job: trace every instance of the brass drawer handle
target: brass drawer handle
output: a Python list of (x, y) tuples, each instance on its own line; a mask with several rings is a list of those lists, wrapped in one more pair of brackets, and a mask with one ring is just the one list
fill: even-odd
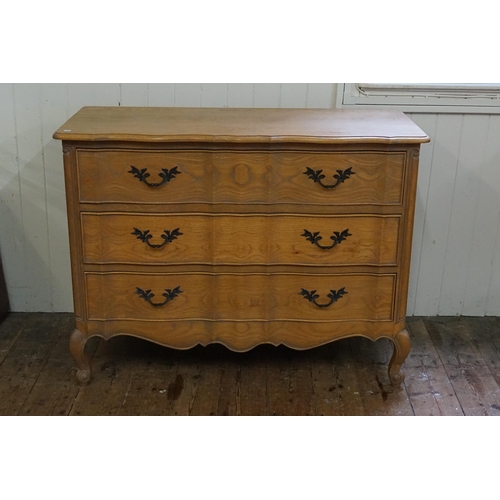
[(137, 236), (135, 237), (145, 243), (150, 247), (156, 249), (161, 248), (168, 243), (172, 242), (174, 240), (179, 236), (183, 234), (179, 230), (179, 228), (173, 229), (172, 231), (168, 230), (164, 230), (164, 232), (161, 236), (164, 240), (164, 242), (160, 244), (152, 244), (148, 241), (154, 236), (151, 235), (149, 230), (142, 231), (134, 227), (134, 231), (130, 234)]
[(320, 248), (326, 250), (334, 248), (335, 246), (339, 244), (343, 241), (348, 237), (353, 235), (348, 232), (350, 230), (346, 229), (341, 232), (334, 231), (332, 236), (329, 238), (334, 241), (331, 245), (327, 246), (322, 246), (319, 242), (322, 238), (318, 232), (313, 233), (305, 229), (303, 234), (301, 236), (305, 237), (306, 239)]
[(151, 289), (146, 290), (136, 287), (136, 291), (134, 293), (139, 295), (143, 299), (150, 303), (153, 307), (160, 307), (165, 305), (169, 302), (176, 298), (179, 294), (184, 292), (180, 288), (180, 286), (178, 286), (172, 290), (173, 289), (165, 289), (165, 293), (161, 295), (166, 298), (164, 302), (158, 303), (154, 303), (151, 299), (156, 295), (150, 291)]
[(328, 307), (348, 293), (344, 287), (337, 291), (335, 290), (331, 290), (327, 297), (330, 298), (330, 302), (325, 304), (317, 304), (316, 299), (320, 297), (316, 292), (316, 290), (309, 291), (303, 288), (302, 287), (301, 292), (298, 293), (310, 302), (313, 302), (317, 307), (324, 308)]
[(133, 174), (134, 177), (138, 178), (140, 182), (143, 182), (150, 187), (158, 187), (166, 183), (167, 183), (177, 175), (183, 173), (179, 171), (177, 165), (170, 169), (162, 168), (160, 173), (158, 174), (162, 181), (157, 183), (151, 183), (146, 180), (151, 175), (147, 172), (147, 168), (139, 169), (131, 165), (131, 170), (127, 172)]
[(352, 175), (356, 173), (352, 171), (352, 167), (349, 167), (345, 170), (337, 170), (337, 174), (332, 177), (337, 180), (335, 184), (329, 185), (324, 184), (320, 181), (326, 177), (322, 172), (324, 170), (320, 169), (315, 171), (309, 167), (306, 167), (306, 171), (302, 174), (306, 175), (315, 182), (319, 183), (323, 187), (329, 189), (333, 189), (346, 180)]

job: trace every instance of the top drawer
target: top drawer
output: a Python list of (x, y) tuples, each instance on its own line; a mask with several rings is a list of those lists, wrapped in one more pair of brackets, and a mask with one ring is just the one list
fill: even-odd
[(308, 205), (398, 205), (402, 203), (402, 189), (404, 174), (405, 152), (334, 152), (326, 153), (304, 152), (178, 151), (77, 149), (77, 160), (80, 201), (90, 203), (113, 203), (170, 204), (176, 203), (265, 204), (290, 203)]

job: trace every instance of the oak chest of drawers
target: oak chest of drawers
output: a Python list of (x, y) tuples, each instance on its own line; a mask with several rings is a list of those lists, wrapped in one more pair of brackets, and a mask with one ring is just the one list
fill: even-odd
[(402, 113), (389, 111), (84, 107), (53, 135), (63, 143), (76, 328), (70, 339), (70, 348), (78, 366), (77, 381), (88, 383), (92, 371), (85, 353), (85, 342), (92, 336), (132, 335), (178, 349), (218, 342), (235, 351), (246, 351), (261, 343), (283, 344), (296, 349), (311, 348), (341, 338), (359, 335), (375, 340), (384, 337), (393, 340), (394, 352), (388, 369), (391, 382), (398, 385), (404, 377), (400, 369), (410, 349), (405, 319), (412, 231), (420, 144), (430, 139)]

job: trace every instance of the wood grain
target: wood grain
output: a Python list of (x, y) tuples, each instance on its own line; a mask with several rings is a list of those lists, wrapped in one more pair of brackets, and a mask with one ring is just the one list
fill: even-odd
[(24, 330), (28, 325), (28, 319), (32, 319), (32, 316), (26, 313), (10, 313), (7, 317), (0, 322), (0, 366), (15, 343)]
[[(80, 112), (53, 136), (63, 140), (77, 323), (69, 345), (78, 365), (77, 379), (81, 384), (91, 379), (88, 363), (83, 355), (86, 339), (92, 336), (132, 335), (178, 349), (219, 342), (238, 352), (266, 343), (305, 349), (348, 336), (361, 335), (374, 340), (385, 336), (395, 342), (397, 354), (388, 365), (392, 384), (397, 385), (404, 379), (399, 370), (410, 350), (404, 325), (419, 146), (429, 138), (401, 113), (272, 111), (266, 110), (178, 110), (133, 108), (119, 111), (94, 108)], [(312, 409), (298, 401), (294, 414), (310, 414)], [(208, 391), (220, 374), (213, 370), (203, 391)], [(337, 241), (334, 249), (320, 248), (330, 241)], [(190, 412), (208, 411), (190, 406)], [(103, 122), (110, 128), (100, 133)], [(140, 380), (131, 378), (131, 387)], [(170, 208), (186, 206), (177, 212)], [(238, 205), (238, 213), (229, 212)]]
[(394, 388), (390, 385), (385, 368), (391, 354), (392, 349), (390, 343), (385, 338), (373, 343), (363, 338), (353, 338), (349, 340), (354, 361), (354, 367), (360, 390), (360, 394), (365, 415), (376, 416), (408, 416), (413, 414), (413, 410), (407, 394), (403, 387)]
[(54, 138), (67, 141), (99, 141), (110, 140), (160, 142), (198, 142), (202, 141), (247, 142), (311, 142), (316, 143), (357, 142), (361, 139), (369, 143), (411, 142), (416, 143), (428, 142), (429, 138), (409, 119), (399, 112), (383, 110), (372, 111), (339, 109), (329, 110), (318, 109), (304, 110), (285, 109), (175, 108), (122, 107), (84, 107), (54, 133)]
[(464, 414), (471, 416), (500, 415), (500, 389), (483, 357), (472, 341), (472, 335), (461, 318), (438, 318), (424, 318), (424, 324), (440, 356), (454, 390), (460, 402)]
[[(53, 415), (57, 416), (68, 415), (71, 411), (79, 387), (74, 383), (72, 362), (68, 355), (67, 343), (69, 335), (74, 327), (74, 321), (72, 315), (68, 314), (57, 315), (55, 321), (46, 327), (54, 330), (57, 341), (53, 346), (47, 359), (37, 379), (19, 410), (18, 415)], [(95, 346), (91, 346), (92, 354)]]
[(434, 345), (421, 318), (410, 318), (408, 323), (412, 348), (405, 364), (405, 370), (406, 374), (405, 385), (416, 415), (436, 416), (441, 415), (463, 415), (460, 403), (450, 382)]
[[(211, 164), (212, 160), (210, 154), (203, 152), (163, 152), (136, 150), (114, 151), (100, 150), (77, 150), (77, 159), (79, 198), (81, 202), (110, 201), (117, 201), (155, 203), (193, 202), (195, 201), (208, 202), (212, 200)], [(170, 170), (177, 166), (181, 174), (157, 188), (150, 187), (129, 172), (133, 166), (139, 170), (146, 169), (149, 175), (148, 182), (157, 183), (163, 180), (159, 176), (163, 168)]]
[[(259, 264), (272, 265), (285, 264), (323, 266), (356, 265), (396, 265), (397, 249), (400, 217), (396, 216), (271, 216), (244, 215), (236, 216), (189, 214), (159, 214), (82, 213), (82, 222), (84, 257), (86, 263), (108, 264), (112, 263), (163, 264), (174, 265), (186, 263), (215, 264)], [(319, 232), (321, 237), (319, 244), (327, 247), (333, 244), (331, 237), (348, 229), (350, 236), (333, 248), (325, 250), (307, 240), (303, 235), (306, 228), (311, 232)], [(182, 234), (167, 244), (162, 237), (165, 232), (179, 229)], [(148, 244), (133, 234), (138, 227), (143, 234), (147, 230), (152, 237)], [(153, 248), (149, 245), (165, 245), (160, 248)]]
[(468, 338), (472, 341), (482, 356), (496, 382), (500, 385), (500, 317), (468, 318), (467, 317), (462, 319), (466, 330), (469, 334)]
[[(393, 293), (395, 282), (395, 275), (303, 275), (299, 274), (277, 275), (235, 274), (231, 275), (202, 273), (168, 274), (86, 273), (88, 316), (90, 320), (126, 320), (175, 321), (186, 319), (236, 321), (241, 320), (270, 321), (284, 321), (305, 320), (315, 322), (357, 320), (390, 321), (393, 316)], [(328, 307), (322, 308), (308, 301), (300, 293), (303, 288), (310, 291), (317, 290), (320, 295), (318, 304), (325, 304), (330, 301), (326, 294), (344, 287), (347, 294)], [(163, 307), (151, 306), (166, 301), (162, 294), (167, 289), (175, 289), (178, 285), (183, 292)], [(150, 304), (136, 293), (137, 287), (143, 290), (151, 290), (154, 295)]]
[[(6, 357), (0, 365), (0, 415), (17, 415), (21, 410), (26, 400), (32, 391), (45, 366), (51, 357), (53, 349), (61, 335), (61, 321), (65, 320), (58, 316), (45, 316), (40, 314), (30, 316), (20, 335)], [(66, 360), (70, 361), (67, 356), (67, 346), (66, 349)], [(75, 386), (73, 380), (71, 386)]]
[[(121, 202), (154, 204), (189, 203), (220, 203), (265, 204), (286, 203), (343, 205), (401, 204), (405, 156), (405, 152), (334, 152), (330, 153), (228, 152), (137, 150), (130, 149), (100, 150), (78, 149), (77, 156), (80, 202)], [(334, 185), (337, 171), (351, 168), (354, 174), (335, 189), (326, 189), (305, 175), (306, 168), (323, 171), (326, 185)], [(161, 182), (160, 174), (164, 168), (168, 170), (176, 167), (180, 174), (168, 182), (158, 187), (151, 187), (130, 173), (132, 167), (140, 170), (145, 169), (150, 176), (147, 180), (150, 184)]]
[[(70, 377), (72, 362), (65, 346), (71, 327), (72, 314), (10, 314), (0, 326), (0, 348), (11, 347), (0, 362), (0, 415), (190, 415), (202, 413), (206, 415), (303, 415), (308, 411), (314, 415), (388, 415), (445, 416), (485, 414), (495, 416), (500, 407), (493, 399), (485, 408), (487, 390), (492, 397), (493, 383), (499, 384), (499, 322), (497, 318), (413, 318), (408, 322), (413, 347), (407, 361), (406, 380), (399, 391), (386, 385), (387, 377), (384, 368), (391, 351), (388, 340), (374, 343), (355, 338), (345, 339), (306, 351), (291, 353), (287, 349), (266, 345), (259, 346), (246, 353), (233, 353), (219, 344), (182, 351), (168, 349), (140, 339), (122, 336), (94, 344), (95, 375), (92, 384), (80, 389)], [(463, 374), (450, 369), (450, 363), (458, 354), (462, 362)], [(441, 333), (427, 330), (425, 323), (437, 325)], [(486, 373), (481, 366), (489, 368), (491, 377)], [(460, 342), (452, 338), (458, 334)], [(463, 364), (466, 354), (470, 358)]]
[(359, 385), (354, 367), (354, 363), (348, 339), (344, 339), (309, 351), (310, 363), (313, 381), (313, 394), (311, 403), (314, 414), (320, 416), (338, 415), (355, 416), (364, 415), (364, 410), (359, 389)]
[[(273, 167), (270, 184), (272, 201), (284, 203), (293, 202), (306, 204), (353, 205), (398, 205), (402, 203), (402, 193), (405, 158), (405, 152), (384, 153), (366, 152), (346, 152), (333, 153), (298, 153), (284, 152), (274, 154), (271, 160)], [(322, 182), (327, 185), (335, 185), (334, 175), (338, 175), (338, 170), (346, 171), (350, 167), (355, 174), (334, 189), (326, 189), (303, 174), (307, 167), (315, 171), (321, 170), (325, 177)]]

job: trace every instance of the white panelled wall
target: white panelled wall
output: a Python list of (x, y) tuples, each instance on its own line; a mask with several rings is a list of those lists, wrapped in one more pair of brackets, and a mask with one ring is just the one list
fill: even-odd
[[(0, 248), (12, 311), (72, 311), (72, 299), (67, 225), (61, 143), (52, 139), (52, 132), (84, 105), (228, 107), (288, 107), (331, 108), (335, 104), (336, 84), (218, 84), (0, 84)], [(411, 117), (431, 138), (432, 142), (422, 146), (417, 201), (408, 308), (409, 315), (500, 315), (500, 115), (411, 113)]]

